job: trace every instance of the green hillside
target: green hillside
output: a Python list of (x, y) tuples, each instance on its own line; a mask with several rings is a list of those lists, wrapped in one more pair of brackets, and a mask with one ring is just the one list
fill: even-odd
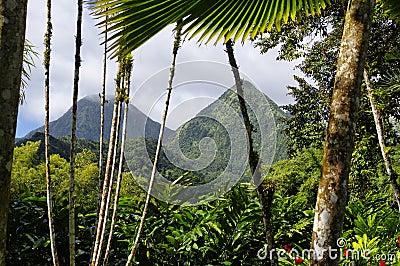
[[(173, 181), (180, 178), (179, 183), (199, 185), (208, 183), (223, 173), (236, 176), (237, 181), (245, 173), (245, 178), (241, 181), (249, 181), (247, 162), (247, 147), (238, 99), (235, 92), (236, 88), (232, 87), (221, 96), (174, 132), (168, 129), (166, 138), (163, 144), (164, 147), (158, 165), (158, 172), (169, 180)], [(271, 99), (257, 90), (250, 83), (244, 82), (249, 103), (253, 106), (247, 106), (251, 121), (254, 127), (253, 136), (255, 147), (260, 154), (265, 156), (261, 156), (263, 165), (269, 165), (286, 157), (286, 149), (281, 120), (286, 115)], [(126, 170), (130, 170), (134, 176), (144, 178), (150, 177), (157, 141), (159, 124), (149, 119), (146, 128), (146, 137), (140, 135), (127, 140), (125, 158), (127, 162)], [(80, 116), (87, 125), (79, 128), (81, 133), (77, 146), (78, 152), (87, 149), (97, 154), (99, 145), (97, 140), (99, 124), (95, 118), (99, 116), (93, 96), (82, 99), (79, 103)], [(59, 119), (53, 122), (53, 131), (56, 135), (50, 138), (50, 154), (59, 154), (61, 158), (69, 160), (69, 137), (61, 136), (67, 133), (66, 121), (70, 110)], [(38, 132), (40, 128), (28, 134), (28, 138), (19, 141), (16, 145), (20, 146), (29, 141), (35, 142), (41, 140), (38, 152), (39, 162), (44, 160), (44, 148), (43, 133)], [(146, 121), (143, 114), (134, 107), (129, 114), (131, 121)], [(108, 103), (105, 110), (109, 119), (112, 105)], [(251, 103), (251, 99), (257, 99), (256, 104)], [(136, 130), (134, 125), (131, 132)]]
[[(215, 181), (220, 177), (228, 179), (232, 184), (238, 181), (247, 182), (251, 180), (247, 160), (247, 141), (235, 87), (232, 87), (211, 104), (202, 110), (193, 118), (179, 128), (163, 141), (163, 151), (158, 166), (158, 172), (162, 175), (156, 176), (157, 184), (168, 184), (163, 178), (177, 182), (181, 185), (193, 185), (200, 186)], [(255, 147), (261, 155), (262, 165), (268, 166), (277, 161), (287, 158), (285, 139), (282, 131), (283, 125), (282, 120), (286, 115), (273, 101), (264, 94), (256, 89), (249, 83), (245, 81), (245, 98), (249, 100), (248, 108), (251, 121), (254, 127), (253, 132)], [(152, 138), (129, 139), (127, 146), (125, 157), (132, 174), (138, 178), (139, 182), (146, 186), (147, 180), (151, 173), (156, 141)], [(262, 167), (264, 177), (267, 174), (269, 167)], [(165, 189), (160, 185), (160, 193)]]
[[(175, 150), (178, 146), (181, 152), (187, 159), (192, 160), (199, 159), (201, 151), (213, 157), (208, 166), (202, 170), (198, 171), (199, 176), (204, 176), (206, 183), (215, 176), (218, 176), (228, 164), (228, 160), (234, 160), (233, 167), (240, 168), (247, 159), (247, 139), (243, 138), (240, 133), (245, 134), (243, 122), (235, 86), (228, 90), (217, 100), (202, 110), (192, 119), (183, 125), (165, 141), (165, 149), (171, 153), (170, 157), (179, 160)], [(263, 164), (271, 164), (287, 157), (285, 139), (284, 135), (282, 131), (283, 125), (282, 120), (286, 115), (270, 98), (245, 81), (244, 83), (245, 91), (245, 100), (248, 101), (247, 108), (253, 128), (252, 136), (255, 148), (260, 155)], [(208, 141), (211, 139), (215, 142), (215, 154), (211, 151), (214, 145)], [(202, 166), (207, 162), (196, 162)]]

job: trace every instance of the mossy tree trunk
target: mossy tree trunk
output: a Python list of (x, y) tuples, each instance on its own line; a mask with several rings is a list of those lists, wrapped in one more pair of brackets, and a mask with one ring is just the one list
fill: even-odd
[[(98, 215), (99, 211), (101, 200), (103, 181), (103, 158), (104, 136), (104, 128), (105, 114), (106, 92), (106, 88), (107, 66), (107, 45), (108, 31), (107, 33), (108, 25), (106, 21), (105, 27), (104, 38), (103, 64), (103, 73), (102, 90), (100, 96), (100, 104), (101, 108), (100, 121), (100, 126), (99, 149), (99, 171), (98, 194), (97, 211)], [(98, 221), (98, 216), (96, 219), (96, 228)], [(107, 16), (106, 19), (107, 20)]]
[(122, 179), (123, 168), (126, 136), (127, 126), (128, 121), (129, 101), (130, 82), (132, 69), (132, 56), (128, 55), (124, 60), (125, 83), (123, 97), (124, 95), (124, 110), (122, 130), (121, 144), (119, 160), (118, 170), (114, 200), (112, 217), (111, 222), (107, 244), (104, 257), (104, 265), (107, 265), (108, 259), (111, 249), (111, 244), (115, 226), (117, 217), (118, 203), (121, 185)]
[(76, 152), (75, 148), (76, 144), (76, 135), (77, 113), (77, 103), (79, 87), (79, 74), (81, 63), (81, 56), (82, 34), (82, 17), (83, 9), (82, 0), (78, 0), (77, 5), (77, 17), (76, 28), (77, 28), (75, 44), (75, 60), (74, 75), (73, 94), (72, 117), (71, 143), (70, 154), (70, 166), (69, 199), (69, 242), (70, 264), (71, 266), (75, 266), (75, 258), (76, 254), (75, 249), (75, 162)]
[(352, 153), (354, 149), (354, 138), (360, 99), (360, 93), (371, 22), (374, 6), (374, 0), (352, 0), (346, 14), (334, 86), (322, 165), (322, 174), (318, 190), (312, 239), (312, 249), (314, 253), (310, 261), (310, 265), (338, 265), (339, 252), (337, 242), (341, 235), (347, 201), (347, 189)]
[(386, 170), (393, 190), (394, 196), (398, 206), (399, 211), (400, 213), (400, 188), (397, 182), (397, 173), (393, 170), (388, 151), (387, 150), (384, 137), (384, 133), (382, 117), (381, 111), (377, 107), (375, 103), (375, 98), (373, 94), (371, 85), (368, 73), (366, 69), (364, 69), (364, 79), (366, 84), (366, 88), (371, 107), (377, 132), (378, 140), (380, 146), (381, 152), (385, 165)]
[(20, 91), (22, 68), (26, 24), (27, 6), (27, 0), (0, 0), (0, 104), (1, 108), (0, 117), (0, 211), (0, 265), (5, 265), (6, 259), (7, 228), (11, 175), (12, 164), (19, 102), (20, 98)]
[(54, 228), (53, 214), (52, 197), (52, 183), (50, 171), (50, 165), (49, 142), (49, 131), (50, 109), (50, 102), (49, 98), (50, 90), (50, 77), (51, 43), (52, 32), (51, 11), (51, 0), (47, 0), (47, 27), (44, 40), (45, 48), (44, 57), (45, 79), (45, 122), (44, 126), (45, 158), (46, 189), (47, 208), (48, 222), (50, 238), (50, 244), (52, 256), (53, 265), (59, 265), (58, 254), (57, 256), (56, 240)]
[[(113, 146), (112, 158), (110, 167), (111, 167), (108, 185), (108, 191), (105, 203), (105, 207), (102, 226), (101, 231), (98, 254), (95, 265), (99, 265), (101, 262), (101, 257), (103, 250), (105, 237), (106, 233), (110, 204), (113, 192), (114, 179), (114, 175), (116, 166), (117, 152), (118, 148), (118, 141), (120, 129), (121, 111), (122, 107), (122, 103), (121, 99), (122, 93), (118, 91), (118, 101), (117, 112), (116, 116), (117, 116), (115, 128), (115, 133), (116, 137)], [(120, 80), (123, 85), (125, 77)], [(122, 90), (122, 87), (119, 88)]]
[[(262, 182), (260, 168), (260, 160), (258, 152), (255, 150), (252, 136), (253, 126), (251, 123), (247, 109), (246, 102), (244, 96), (244, 90), (240, 76), (239, 69), (234, 54), (233, 43), (230, 39), (226, 44), (226, 50), (231, 68), (234, 76), (238, 99), (243, 120), (246, 130), (248, 141), (248, 159), (254, 183), (257, 187), (257, 193), (263, 217), (263, 222), (268, 248), (268, 254), (270, 254), (270, 250), (272, 250), (274, 243), (274, 238), (270, 222), (272, 217), (271, 208), (273, 197), (276, 187), (273, 182)], [(269, 265), (278, 265), (276, 256), (268, 256), (266, 263)]]
[(123, 98), (121, 94), (125, 78), (124, 73), (124, 63), (123, 58), (119, 58), (119, 70), (116, 79), (116, 86), (112, 119), (108, 151), (103, 183), (101, 199), (96, 230), (96, 234), (93, 248), (93, 252), (91, 260), (91, 265), (96, 266), (100, 264), (101, 255), (104, 242), (104, 238), (106, 227), (110, 200), (112, 191), (113, 173), (115, 167), (116, 147), (118, 140), (118, 130), (120, 117), (121, 101)]

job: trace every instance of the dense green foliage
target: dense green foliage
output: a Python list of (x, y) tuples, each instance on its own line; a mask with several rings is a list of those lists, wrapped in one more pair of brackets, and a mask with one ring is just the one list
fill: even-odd
[[(277, 153), (273, 159), (274, 165), (262, 164), (267, 181), (278, 185), (271, 204), (271, 228), (275, 250), (282, 251), (286, 258), (279, 257), (279, 265), (306, 264), (308, 259), (303, 255), (293, 256), (290, 250), (302, 251), (309, 248), (313, 223), (314, 209), (321, 169), (323, 138), (327, 126), (329, 105), (335, 75), (344, 11), (341, 1), (337, 1), (319, 18), (310, 18), (295, 26), (285, 25), (282, 33), (272, 33), (258, 43), (264, 52), (283, 41), (280, 58), (289, 59), (305, 56), (299, 67), (306, 77), (295, 77), (299, 86), (288, 88), (296, 103), (284, 107), (291, 115), (286, 115), (268, 98), (269, 105), (258, 106), (261, 110), (248, 110), (253, 127), (255, 148), (260, 150), (262, 133), (271, 125), (264, 121), (256, 121), (254, 111), (261, 111), (265, 116), (271, 107), (278, 131)], [(264, 255), (266, 243), (259, 200), (252, 185), (242, 182), (251, 180), (248, 169), (242, 181), (217, 200), (197, 206), (176, 206), (152, 199), (135, 261), (142, 265), (265, 265)], [(362, 96), (360, 116), (356, 131), (356, 147), (353, 155), (349, 186), (350, 191), (343, 233), (346, 243), (338, 253), (341, 265), (366, 265), (387, 264), (400, 265), (400, 219), (381, 157), (368, 100)], [(31, 142), (26, 139), (15, 148), (12, 178), (7, 261), (19, 265), (51, 265), (45, 198), (45, 172), (42, 141)], [(378, 105), (384, 116), (386, 140), (395, 171), (400, 172), (400, 147), (398, 142), (400, 110), (400, 92), (397, 87), (385, 86), (382, 77), (399, 67), (399, 60), (388, 60), (388, 54), (394, 55), (400, 51), (400, 28), (398, 23), (388, 19), (381, 5), (377, 5), (372, 31), (371, 47), (368, 53), (367, 64), (371, 74)], [(131, 172), (125, 167), (117, 222), (109, 260), (109, 265), (123, 265), (137, 232), (145, 195), (135, 180), (147, 178), (153, 161), (159, 124), (150, 121), (150, 128), (146, 128), (146, 137), (136, 133), (128, 142), (126, 155)], [(180, 182), (187, 185), (198, 185), (214, 179), (227, 164), (232, 143), (222, 125), (231, 123), (229, 115), (213, 104), (180, 128), (179, 132), (169, 132), (171, 143), (178, 142), (182, 152), (188, 159), (197, 159), (201, 154), (201, 139), (212, 138), (216, 144), (217, 153), (212, 164), (200, 171), (187, 171), (174, 166), (163, 151), (158, 167), (159, 172), (171, 180), (183, 178)], [(93, 240), (98, 185), (97, 142), (80, 140), (76, 161), (77, 265), (88, 264)], [(57, 137), (64, 135), (63, 139), (51, 139), (51, 170), (56, 238), (61, 265), (68, 264), (68, 180), (69, 172), (67, 135), (70, 130), (70, 111), (52, 124)], [(81, 101), (79, 136), (94, 140), (99, 135), (97, 131), (98, 103), (88, 98)], [(219, 37), (248, 38), (252, 23), (223, 30)], [(280, 13), (263, 27), (273, 28), (274, 23), (279, 29), (281, 19), (295, 18), (296, 6), (291, 12)], [(238, 111), (237, 96), (229, 91), (218, 99)], [(165, 1), (166, 4), (183, 3), (190, 10), (199, 1)], [(186, 19), (202, 23), (207, 13), (201, 14), (194, 13)], [(218, 37), (220, 27), (204, 32), (203, 37)], [(123, 44), (128, 48), (145, 41), (148, 35), (140, 35), (139, 42)], [(362, 253), (369, 249), (368, 258), (353, 258), (355, 252)], [(318, 34), (320, 38), (306, 44), (304, 37)], [(149, 30), (154, 32), (172, 21), (164, 21)], [(42, 140), (42, 134), (29, 135), (35, 140)], [(177, 11), (167, 9), (166, 15), (178, 15)], [(129, 115), (144, 121), (142, 113)], [(245, 19), (249, 20), (255, 13), (245, 13)], [(248, 7), (255, 3), (243, 2), (242, 7)], [(237, 145), (245, 152), (244, 142)], [(232, 0), (228, 7), (237, 5)], [(203, 23), (201, 30), (210, 26)], [(217, 119), (204, 117), (211, 114)], [(97, 1), (101, 4), (111, 1)], [(290, 156), (286, 157), (286, 148)]]
[[(239, 184), (223, 197), (213, 202), (194, 207), (181, 207), (171, 205), (152, 199), (143, 234), (135, 260), (144, 265), (264, 265), (264, 260), (258, 258), (258, 254), (262, 255), (265, 244), (261, 214), (256, 193), (248, 184)], [(51, 259), (44, 194), (44, 168), (37, 158), (38, 142), (15, 148), (15, 154), (13, 184), (13, 199), (11, 203), (9, 241), (10, 252), (7, 260), (27, 265), (48, 265)], [(311, 237), (316, 190), (320, 174), (322, 151), (316, 148), (302, 150), (296, 157), (280, 161), (273, 165), (267, 178), (279, 184), (272, 204), (272, 230), (274, 234), (275, 248), (280, 250), (289, 245), (300, 252), (308, 248)], [(399, 218), (391, 193), (389, 184), (380, 183), (382, 179), (372, 179), (373, 186), (378, 186), (382, 189), (373, 193), (367, 193), (361, 198), (354, 197), (349, 201), (343, 235), (348, 241), (347, 249), (360, 249), (358, 242), (366, 242), (373, 251), (373, 255), (398, 253), (397, 237), (400, 233)], [(78, 256), (77, 261), (80, 265), (88, 263), (94, 225), (96, 196), (85, 192), (96, 191), (97, 168), (94, 153), (85, 150), (77, 156), (77, 188), (77, 201), (82, 203), (77, 205), (77, 246)], [(132, 243), (139, 223), (144, 197), (144, 193), (129, 173), (124, 173), (117, 225), (109, 261), (109, 265), (123, 265), (126, 261), (129, 248)], [(60, 259), (64, 263), (67, 259), (68, 236), (66, 184), (59, 179), (68, 180), (68, 162), (56, 155), (52, 155), (52, 173), (56, 191), (54, 199), (55, 222)], [(400, 170), (400, 147), (392, 150), (396, 171)], [(295, 265), (294, 258), (288, 257), (280, 261), (280, 265)], [(350, 262), (343, 257), (342, 264), (346, 265)], [(371, 262), (376, 264), (379, 260), (374, 257)], [(366, 260), (361, 260), (361, 266)]]
[[(297, 157), (299, 151), (305, 148), (322, 147), (328, 123), (332, 89), (335, 81), (336, 67), (343, 28), (344, 8), (341, 2), (336, 2), (326, 10), (322, 17), (312, 18), (297, 25), (286, 25), (283, 29), (283, 34), (274, 32), (257, 43), (263, 53), (282, 42), (279, 59), (291, 60), (303, 56), (304, 60), (297, 66), (302, 72), (305, 77), (295, 76), (298, 86), (288, 86), (289, 92), (296, 102), (282, 107), (292, 115), (285, 119), (288, 152), (290, 156)], [(388, 55), (395, 54), (400, 50), (400, 23), (389, 20), (380, 3), (376, 6), (371, 31), (370, 44), (367, 55), (367, 67), (371, 75), (374, 89), (374, 94), (384, 121), (384, 131), (385, 142), (388, 147), (398, 145), (399, 134), (394, 125), (399, 122), (400, 102), (400, 90), (387, 85), (385, 77), (395, 77), (396, 69), (400, 67), (398, 59), (388, 60)], [(359, 116), (356, 127), (355, 148), (352, 159), (351, 179), (350, 188), (355, 198), (361, 198), (368, 192), (379, 192), (386, 183), (385, 173), (374, 121), (371, 110), (370, 103), (364, 88), (362, 88)]]
[[(15, 148), (11, 190), (11, 201), (19, 201), (29, 197), (40, 198), (46, 196), (45, 165), (43, 161), (38, 159), (38, 150), (41, 142), (27, 142), (25, 145)], [(97, 198), (97, 185), (98, 171), (96, 155), (85, 148), (81, 153), (77, 154), (76, 161), (76, 191), (79, 196), (76, 203), (80, 205), (85, 209), (91, 209)], [(55, 199), (60, 197), (68, 192), (69, 186), (68, 180), (69, 172), (69, 163), (57, 153), (50, 156), (51, 167), (50, 171)]]

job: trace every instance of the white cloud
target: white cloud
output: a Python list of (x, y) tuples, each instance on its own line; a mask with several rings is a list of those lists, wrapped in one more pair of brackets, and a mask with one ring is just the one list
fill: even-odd
[[(65, 0), (53, 1), (53, 32), (51, 62), (51, 120), (56, 119), (71, 107), (72, 98), (77, 6), (75, 1)], [(28, 7), (27, 38), (36, 46), (40, 56), (33, 71), (31, 80), (26, 91), (26, 102), (20, 109), (17, 136), (21, 137), (34, 128), (41, 125), (44, 118), (44, 88), (44, 72), (42, 64), (43, 40), (46, 24), (46, 10), (45, 1), (30, 1)], [(259, 50), (252, 47), (252, 43), (247, 43), (243, 46), (238, 44), (235, 49), (240, 70), (247, 75), (271, 98), (279, 104), (286, 104), (292, 101), (287, 95), (286, 85), (294, 85), (293, 77), (295, 63), (276, 62), (277, 51), (273, 51), (265, 55), (260, 55)], [(103, 52), (101, 32), (95, 25), (98, 21), (89, 16), (89, 12), (85, 7), (83, 22), (82, 66), (80, 70), (80, 97), (99, 93), (101, 89), (102, 79)], [(172, 27), (168, 27), (134, 53), (134, 69), (132, 81), (133, 91), (149, 77), (170, 64), (173, 39)], [(177, 57), (179, 62), (195, 60), (209, 60), (224, 63), (228, 62), (223, 45), (199, 45), (193, 41), (185, 42)], [(107, 79), (107, 86), (108, 94), (112, 94), (116, 69), (115, 60), (109, 60), (109, 71)]]

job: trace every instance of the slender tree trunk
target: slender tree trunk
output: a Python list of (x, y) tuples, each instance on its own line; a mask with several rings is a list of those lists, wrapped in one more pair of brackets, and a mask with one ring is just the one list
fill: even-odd
[(162, 143), (165, 127), (169, 106), (171, 96), (173, 79), (175, 74), (175, 69), (177, 54), (180, 47), (181, 39), (181, 20), (177, 22), (175, 39), (173, 49), (173, 56), (171, 65), (166, 98), (165, 107), (163, 114), (156, 151), (153, 165), (152, 174), (150, 180), (145, 203), (142, 215), (136, 237), (131, 249), (126, 266), (130, 266), (135, 255), (139, 242), (142, 230), (143, 230), (145, 220), (151, 195), (152, 188), (154, 183), (155, 176), (157, 169), (157, 165), (161, 150)]
[(49, 122), (50, 118), (49, 108), (50, 102), (49, 98), (50, 88), (50, 77), (51, 43), (52, 32), (51, 11), (51, 0), (47, 0), (47, 28), (45, 36), (45, 48), (44, 56), (45, 78), (45, 126), (44, 131), (45, 153), (45, 163), (47, 202), (47, 209), (49, 230), (51, 251), (52, 255), (53, 265), (59, 265), (58, 254), (57, 256), (56, 240), (54, 228), (53, 214), (52, 197), (51, 184), (50, 165), (49, 142)]
[[(275, 190), (275, 187), (261, 181), (261, 173), (259, 167), (260, 158), (258, 152), (254, 150), (254, 145), (252, 136), (253, 126), (251, 123), (248, 113), (244, 96), (243, 85), (241, 80), (238, 66), (234, 54), (233, 43), (230, 39), (226, 44), (226, 51), (228, 55), (229, 61), (234, 77), (237, 90), (238, 99), (242, 116), (246, 129), (248, 140), (248, 144), (249, 152), (248, 157), (251, 173), (252, 173), (254, 182), (257, 187), (257, 192), (263, 216), (263, 223), (269, 250), (273, 249), (273, 236), (270, 224), (271, 216), (272, 215), (270, 211), (271, 207), (273, 194)], [(277, 265), (275, 255), (268, 260), (269, 265)]]
[(366, 69), (364, 69), (364, 78), (366, 85), (367, 94), (370, 102), (373, 115), (374, 119), (380, 147), (382, 155), (385, 165), (388, 176), (393, 190), (395, 199), (397, 203), (400, 213), (400, 188), (397, 182), (397, 174), (393, 171), (389, 155), (386, 149), (383, 126), (382, 125), (382, 118), (381, 113), (378, 109), (375, 104), (375, 100), (373, 95), (369, 77), (368, 73)]
[[(100, 207), (102, 191), (103, 181), (103, 157), (104, 135), (104, 123), (105, 119), (104, 117), (106, 97), (106, 85), (107, 63), (107, 39), (108, 31), (107, 33), (108, 26), (107, 21), (105, 26), (104, 41), (103, 64), (103, 76), (102, 91), (100, 96), (101, 104), (100, 130), (99, 151), (99, 171), (98, 196), (97, 211), (97, 215), (98, 215)], [(98, 218), (97, 216), (96, 222), (96, 226), (97, 228)], [(106, 17), (106, 21), (107, 19), (109, 17)]]
[[(104, 162), (103, 156), (104, 150), (104, 129), (105, 115), (106, 91), (107, 57), (107, 41), (108, 31), (107, 33), (108, 25), (107, 21), (105, 26), (104, 41), (103, 64), (103, 73), (102, 90), (100, 94), (100, 106), (101, 110), (100, 119), (100, 127), (99, 150), (99, 165), (98, 188), (98, 194), (97, 205), (95, 225), (95, 233), (98, 225), (99, 213), (102, 196), (102, 191), (104, 179), (103, 180), (104, 170), (103, 166)], [(92, 246), (91, 257), (93, 254), (93, 250), (94, 246)], [(106, 20), (109, 18), (106, 16)]]
[(347, 187), (352, 153), (354, 149), (354, 137), (360, 98), (360, 91), (372, 17), (374, 9), (374, 0), (352, 0), (346, 15), (338, 62), (337, 70), (333, 92), (322, 166), (322, 175), (319, 186), (315, 211), (315, 215), (312, 239), (312, 249), (315, 253), (310, 259), (310, 265), (338, 265), (339, 254), (337, 240), (341, 237), (345, 211), (345, 207), (347, 203)]
[(91, 262), (92, 266), (98, 265), (102, 246), (102, 240), (103, 228), (105, 228), (107, 212), (108, 210), (107, 201), (109, 193), (112, 193), (109, 190), (111, 179), (112, 174), (111, 174), (113, 167), (115, 142), (116, 142), (118, 137), (116, 132), (116, 128), (118, 121), (118, 107), (120, 104), (119, 89), (121, 86), (121, 82), (123, 74), (123, 64), (121, 60), (119, 60), (119, 71), (117, 75), (116, 82), (116, 88), (114, 100), (114, 105), (112, 123), (111, 127), (109, 143), (107, 159), (104, 178), (102, 194), (102, 198), (99, 211), (98, 218), (98, 222), (96, 230), (96, 235)]
[(113, 150), (115, 139), (115, 129), (117, 117), (118, 103), (116, 99), (117, 93), (115, 95), (113, 115), (109, 142), (109, 146), (106, 166), (104, 179), (103, 186), (102, 199), (99, 212), (98, 218), (98, 222), (96, 230), (96, 235), (91, 262), (92, 266), (96, 265), (96, 260), (98, 259), (99, 255), (98, 256), (100, 245), (100, 241), (103, 225), (106, 221), (104, 219), (105, 212), (106, 206), (106, 201), (108, 193), (108, 189), (110, 180), (111, 163), (113, 156)]
[(129, 103), (130, 80), (132, 68), (132, 56), (127, 56), (129, 57), (124, 59), (127, 60), (125, 67), (126, 74), (125, 75), (126, 84), (125, 89), (125, 97), (124, 101), (125, 103), (123, 119), (123, 127), (122, 132), (121, 147), (119, 161), (118, 176), (117, 174), (116, 188), (114, 200), (113, 212), (111, 220), (111, 223), (107, 245), (105, 252), (103, 265), (107, 265), (109, 255), (111, 247), (111, 244), (117, 217), (118, 203), (121, 184), (122, 180), (123, 164), (126, 136), (126, 130), (128, 118)]
[(105, 205), (104, 218), (103, 218), (105, 222), (102, 225), (100, 238), (99, 245), (98, 255), (97, 256), (95, 265), (99, 265), (104, 243), (104, 239), (106, 232), (106, 227), (108, 219), (109, 210), (111, 199), (113, 192), (114, 174), (115, 170), (117, 153), (118, 143), (118, 139), (120, 126), (121, 114), (122, 103), (119, 99), (118, 101), (117, 114), (117, 121), (115, 129), (115, 135), (117, 136), (114, 143), (113, 148), (113, 157), (111, 161), (111, 165), (110, 180), (108, 190), (108, 192)]
[(0, 265), (5, 265), (6, 259), (7, 227), (11, 173), (13, 156), (18, 108), (19, 103), (23, 56), (26, 23), (27, 7), (27, 0), (22, 0), (18, 1), (12, 0), (0, 0), (0, 103), (1, 107), (0, 118), (0, 212)]
[(82, 42), (82, 36), (81, 32), (82, 24), (82, 15), (83, 9), (82, 4), (82, 0), (78, 0), (77, 29), (76, 39), (75, 46), (75, 60), (74, 81), (73, 96), (72, 119), (71, 144), (70, 155), (70, 177), (69, 200), (69, 241), (70, 261), (70, 265), (75, 266), (75, 201), (75, 159), (76, 153), (75, 149), (76, 143), (76, 125), (77, 107), (77, 103), (79, 84), (79, 72), (81, 64), (81, 58), (80, 54)]

